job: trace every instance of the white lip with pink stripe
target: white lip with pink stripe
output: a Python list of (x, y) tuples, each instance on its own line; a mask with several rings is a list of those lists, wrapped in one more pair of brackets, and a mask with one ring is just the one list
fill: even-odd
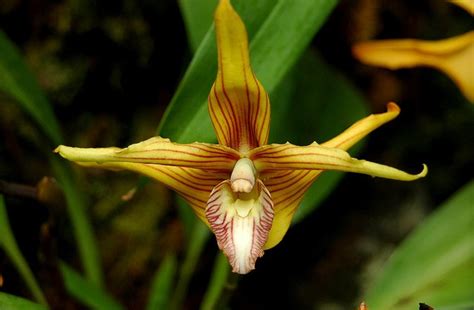
[(269, 232), (271, 228), (274, 214), (273, 205), (270, 194), (261, 181), (257, 179), (256, 184), (250, 193), (235, 193), (232, 189), (230, 180), (223, 181), (215, 187), (210, 196), (206, 210), (206, 216), (216, 236), (219, 247), (228, 258), (228, 259), (235, 273), (245, 274), (254, 269), (257, 258), (263, 256), (263, 247), (268, 237)]

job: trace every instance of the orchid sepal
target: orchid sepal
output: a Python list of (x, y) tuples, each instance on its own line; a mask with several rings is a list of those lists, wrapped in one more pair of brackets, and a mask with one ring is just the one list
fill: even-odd
[(215, 130), (219, 143), (243, 152), (258, 146), (266, 144), (268, 140), (270, 121), (270, 104), (268, 95), (263, 87), (256, 77), (252, 70), (250, 63), (247, 33), (244, 24), (228, 0), (220, 1), (215, 14), (216, 36), (218, 55), (218, 70), (216, 80), (209, 93), (208, 102), (209, 114)]
[(254, 162), (255, 166), (263, 175), (266, 171), (277, 170), (331, 170), (356, 173), (365, 174), (375, 177), (380, 177), (403, 181), (412, 181), (425, 176), (428, 171), (427, 166), (423, 164), (423, 170), (417, 174), (409, 174), (400, 170), (387, 166), (364, 160), (353, 158), (346, 152), (340, 149), (321, 146), (315, 142), (307, 146), (297, 146), (289, 143), (283, 144), (272, 144), (253, 149), (248, 156)]
[(134, 144), (122, 149), (114, 147), (102, 148), (82, 148), (60, 145), (54, 151), (69, 160), (79, 162), (94, 162), (100, 164), (110, 162), (130, 162), (150, 164), (167, 165), (193, 168), (217, 170), (230, 172), (237, 161), (241, 157), (239, 153), (232, 149), (222, 145), (202, 143), (180, 144), (171, 142), (170, 140), (159, 137), (154, 137), (141, 142)]

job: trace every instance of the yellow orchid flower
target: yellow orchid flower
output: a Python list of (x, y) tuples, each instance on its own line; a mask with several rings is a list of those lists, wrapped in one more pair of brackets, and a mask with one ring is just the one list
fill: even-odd
[(469, 14), (474, 15), (474, 1), (470, 0), (452, 0), (448, 1), (450, 2), (457, 5), (467, 11)]
[[(369, 65), (384, 67), (390, 69), (411, 68), (419, 66), (425, 66), (434, 68), (440, 70), (450, 77), (470, 102), (474, 103), (474, 30), (470, 32), (450, 38), (436, 41), (430, 41), (411, 39), (377, 40), (358, 43), (353, 46), (353, 55), (362, 62)], [(467, 10), (471, 15), (474, 14), (474, 0), (458, 0), (451, 2)]]
[(353, 125), (337, 137), (320, 145), (316, 143), (306, 146), (298, 146), (287, 143), (267, 145), (270, 119), (270, 107), (268, 95), (250, 68), (247, 34), (244, 24), (227, 0), (220, 0), (215, 16), (218, 53), (218, 71), (216, 80), (209, 94), (208, 105), (209, 112), (219, 144), (194, 143), (188, 144), (178, 144), (160, 137), (155, 137), (125, 148), (77, 148), (60, 145), (56, 150), (63, 157), (84, 166), (132, 170), (156, 179), (174, 190), (186, 199), (200, 219), (209, 226), (216, 236), (219, 248), (224, 252), (236, 273), (244, 274), (254, 269), (257, 258), (263, 255), (263, 251), (273, 247), (281, 241), (305, 192), (320, 173), (325, 170), (333, 170), (353, 172), (392, 179), (410, 181), (425, 176), (427, 172), (426, 165), (419, 174), (412, 175), (391, 167), (353, 158), (345, 151), (373, 130), (396, 117), (400, 113), (397, 104), (389, 103), (387, 112), (366, 117)]

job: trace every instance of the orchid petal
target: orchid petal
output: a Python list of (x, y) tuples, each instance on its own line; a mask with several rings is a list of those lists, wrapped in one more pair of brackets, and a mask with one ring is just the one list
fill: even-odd
[(452, 0), (448, 1), (450, 2), (457, 5), (467, 11), (469, 14), (474, 15), (474, 1), (472, 0)]
[(400, 112), (400, 109), (396, 103), (391, 102), (387, 104), (387, 112), (378, 114), (373, 114), (358, 121), (351, 126), (343, 132), (337, 136), (328, 141), (321, 144), (323, 146), (337, 148), (344, 150), (348, 149), (370, 133), (382, 125), (392, 120), (398, 116)]
[(60, 145), (55, 151), (68, 160), (79, 162), (95, 162), (101, 164), (112, 162), (131, 162), (174, 166), (225, 171), (230, 172), (237, 161), (240, 157), (239, 153), (232, 149), (221, 145), (199, 143), (185, 144), (172, 143), (169, 139), (164, 139), (160, 137), (154, 137), (139, 143), (133, 144), (126, 148), (122, 149), (113, 147), (105, 148), (79, 148)]
[(353, 48), (354, 55), (362, 62), (370, 65), (379, 66), (391, 69), (408, 68), (419, 66), (426, 66), (433, 67), (442, 71), (451, 78), (470, 101), (474, 103), (474, 84), (473, 80), (474, 72), (474, 30), (465, 34), (443, 40), (435, 41), (426, 41), (410, 39), (370, 41), (356, 44)]
[(411, 181), (423, 177), (427, 174), (427, 167), (423, 164), (423, 170), (418, 174), (413, 175), (391, 167), (359, 159), (353, 158), (345, 151), (338, 149), (321, 146), (316, 143), (306, 146), (296, 146), (289, 143), (285, 144), (275, 144), (263, 146), (252, 150), (249, 154), (249, 158), (253, 161), (255, 166), (258, 171), (273, 170), (286, 170), (290, 169), (303, 170), (330, 170), (350, 172), (365, 174), (375, 177), (380, 177), (404, 181)]
[(269, 98), (263, 87), (256, 78), (250, 66), (247, 35), (245, 27), (242, 21), (231, 5), (229, 0), (221, 0), (215, 14), (216, 35), (218, 54), (218, 71), (216, 80), (209, 95), (208, 102), (209, 112), (219, 143), (233, 148), (237, 150), (244, 151), (267, 143), (268, 139), (270, 118), (270, 109)]
[[(268, 239), (263, 249), (268, 249), (274, 247), (281, 241), (289, 227), (293, 217), (306, 191), (323, 171), (321, 170), (274, 170), (260, 173), (260, 177), (272, 195), (275, 213), (272, 229), (270, 231)], [(374, 130), (398, 116), (400, 111), (399, 107), (394, 102), (387, 104), (387, 112), (378, 114), (373, 114), (360, 120), (334, 138), (322, 144), (324, 146), (338, 148), (344, 150), (348, 149)]]
[(232, 191), (230, 180), (226, 180), (215, 187), (210, 196), (206, 210), (206, 216), (211, 227), (216, 237), (219, 247), (227, 257), (233, 269), (233, 272), (245, 274), (254, 269), (257, 258), (263, 256), (263, 247), (267, 239), (272, 223), (274, 213), (273, 209), (273, 205), (270, 194), (263, 183), (258, 179), (252, 193), (237, 194)]
[(281, 170), (264, 173), (260, 177), (271, 194), (275, 213), (272, 226), (266, 243), (263, 249), (269, 249), (275, 246), (282, 240), (288, 229), (291, 223), (293, 216), (297, 209), (308, 188), (321, 173), (321, 170)]

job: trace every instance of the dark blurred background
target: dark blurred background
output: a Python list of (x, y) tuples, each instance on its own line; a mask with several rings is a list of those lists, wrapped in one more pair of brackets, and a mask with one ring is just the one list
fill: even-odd
[[(412, 184), (348, 174), (317, 210), (298, 225), (293, 226), (280, 245), (266, 253), (252, 273), (239, 278), (239, 285), (230, 292), (230, 307), (237, 309), (286, 308), (351, 309), (363, 298), (361, 294), (391, 252), (422, 219), (472, 177), (474, 152), (473, 107), (448, 78), (438, 71), (424, 68), (394, 71), (365, 66), (351, 56), (351, 44), (367, 39), (404, 38), (442, 39), (473, 29), (474, 19), (468, 13), (444, 1), (402, 1), (342, 0), (311, 44), (311, 49), (318, 50), (326, 61), (340, 71), (364, 94), (372, 112), (382, 112), (387, 101), (396, 101), (403, 111), (396, 120), (373, 133), (359, 157), (395, 166), (411, 172), (418, 171), (422, 162), (431, 168), (428, 177)], [(144, 139), (154, 134), (161, 117), (192, 57), (177, 1), (153, 0), (89, 1), (1, 0), (0, 5), (0, 27), (18, 47), (53, 105), (68, 144), (80, 146), (121, 146)], [(99, 241), (109, 291), (130, 308), (140, 308), (145, 302), (152, 275), (168, 248), (182, 254), (184, 228), (178, 218), (172, 193), (159, 184), (149, 184), (129, 202), (119, 198), (136, 184), (138, 175), (77, 169), (81, 189), (90, 197), (91, 213)], [(59, 200), (47, 205), (25, 195), (6, 195), (10, 219), (21, 248), (49, 298), (64, 307), (79, 308), (63, 291), (54, 256), (73, 261), (76, 255), (63, 204)], [(3, 182), (34, 186), (45, 176), (53, 175), (38, 148), (52, 148), (33, 123), (9, 98), (0, 94), (0, 178)], [(213, 239), (207, 246), (190, 288), (185, 308), (193, 309), (199, 304), (211, 271), (216, 247)], [(28, 293), (5, 256), (0, 252), (0, 272), (6, 280), (1, 290), (28, 297)]]

